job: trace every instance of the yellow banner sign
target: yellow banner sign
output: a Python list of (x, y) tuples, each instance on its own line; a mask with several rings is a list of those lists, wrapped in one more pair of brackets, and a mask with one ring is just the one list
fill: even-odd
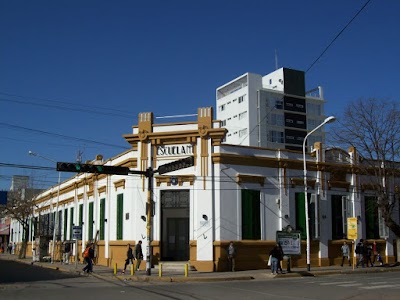
[(350, 239), (355, 240), (358, 238), (357, 233), (357, 218), (347, 218), (347, 238)]

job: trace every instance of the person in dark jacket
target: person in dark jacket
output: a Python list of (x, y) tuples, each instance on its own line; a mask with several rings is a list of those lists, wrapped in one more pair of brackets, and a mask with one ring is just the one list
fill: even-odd
[(129, 263), (132, 263), (132, 265), (134, 264), (134, 260), (133, 251), (130, 244), (128, 244), (127, 247), (127, 257), (125, 261), (125, 265), (123, 270), (122, 272), (124, 275), (127, 265), (128, 267)]
[(140, 266), (141, 262), (143, 259), (142, 245), (142, 241), (138, 241), (137, 245), (135, 247), (135, 257), (137, 261), (136, 271), (138, 271), (140, 270)]
[(278, 243), (278, 246), (280, 253), (278, 262), (277, 271), (280, 271), (281, 275), (283, 273), (282, 266), (282, 262), (284, 258), (284, 253), (282, 247), (280, 243)]
[(274, 276), (275, 275), (277, 274), (278, 266), (279, 259), (281, 255), (281, 252), (279, 248), (279, 244), (276, 244), (273, 249), (269, 252), (269, 254), (271, 257), (271, 272)]

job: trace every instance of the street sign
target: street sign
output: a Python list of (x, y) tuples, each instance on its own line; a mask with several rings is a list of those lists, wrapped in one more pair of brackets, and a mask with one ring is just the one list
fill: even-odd
[(82, 226), (73, 226), (72, 231), (72, 238), (75, 240), (81, 240), (82, 238)]
[(289, 232), (283, 231), (277, 231), (276, 234), (276, 240), (281, 246), (284, 254), (287, 255), (301, 255), (301, 232), (299, 231), (293, 231)]
[(358, 236), (357, 229), (357, 218), (351, 217), (352, 218), (347, 218), (347, 238), (353, 240), (357, 240)]

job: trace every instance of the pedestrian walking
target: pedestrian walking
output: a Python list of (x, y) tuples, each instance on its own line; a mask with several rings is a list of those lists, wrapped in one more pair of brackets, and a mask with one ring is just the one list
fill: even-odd
[(378, 251), (378, 247), (376, 243), (376, 241), (374, 241), (372, 245), (372, 249), (373, 259), (373, 264), (374, 264), (376, 260), (377, 262)]
[(236, 249), (233, 243), (233, 241), (231, 241), (226, 249), (227, 253), (228, 261), (228, 270), (234, 272), (235, 272), (235, 265), (236, 253)]
[(71, 244), (67, 242), (64, 242), (63, 257), (63, 263), (65, 264), (69, 264), (69, 261), (71, 253)]
[(122, 272), (124, 275), (126, 268), (129, 264), (130, 262), (133, 266), (134, 264), (134, 258), (133, 251), (130, 244), (128, 244), (127, 247), (127, 259), (126, 257), (124, 268)]
[(277, 272), (278, 270), (282, 275), (283, 273), (282, 266), (282, 262), (284, 258), (284, 253), (282, 247), (280, 243), (278, 243), (280, 254), (278, 260), (278, 268)]
[(83, 257), (87, 265), (82, 269), (84, 272), (91, 273), (93, 272), (93, 268), (94, 250), (94, 244), (92, 243), (90, 243), (86, 248), (83, 254)]
[(355, 247), (355, 252), (357, 256), (357, 262), (356, 267), (357, 269), (360, 264), (364, 269), (364, 248), (363, 239), (361, 239), (359, 243), (358, 241), (356, 248)]
[(136, 243), (134, 254), (135, 258), (137, 261), (136, 271), (138, 271), (140, 270), (140, 266), (141, 262), (143, 259), (142, 245), (142, 241), (138, 241), (137, 245)]
[(344, 261), (346, 260), (348, 261), (348, 265), (351, 266), (350, 255), (350, 249), (346, 241), (345, 241), (341, 247), (342, 257), (341, 267), (343, 267)]
[(372, 256), (372, 245), (371, 245), (367, 243), (365, 245), (366, 252), (365, 250), (366, 254), (366, 263), (367, 267), (373, 267)]
[(12, 254), (12, 245), (11, 241), (8, 245), (8, 253), (11, 254)]
[(269, 254), (271, 258), (271, 272), (274, 276), (275, 275), (277, 274), (279, 258), (281, 254), (279, 247), (279, 246), (278, 242), (274, 247), (269, 253)]

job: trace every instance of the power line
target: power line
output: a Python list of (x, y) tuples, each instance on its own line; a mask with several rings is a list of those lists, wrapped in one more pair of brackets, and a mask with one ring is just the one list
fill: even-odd
[(0, 126), (4, 126), (12, 129), (21, 130), (32, 132), (39, 134), (42, 134), (51, 136), (55, 136), (60, 138), (73, 140), (83, 142), (112, 147), (127, 150), (131, 148), (127, 147), (126, 147), (118, 145), (101, 142), (86, 139), (78, 138), (70, 136), (54, 133), (49, 132), (36, 129), (29, 128), (11, 124), (0, 122)]
[[(91, 106), (85, 105), (80, 103), (76, 104), (80, 108), (71, 108), (71, 105), (74, 105), (74, 103), (67, 102), (55, 100), (45, 99), (47, 98), (21, 96), (21, 95), (6, 93), (0, 91), (0, 94), (12, 97), (16, 97), (24, 99), (30, 99), (37, 100), (45, 102), (49, 102), (51, 104), (34, 103), (27, 101), (11, 99), (0, 98), (0, 101), (16, 103), (21, 104), (26, 104), (34, 106), (39, 106), (58, 109), (74, 111), (104, 115), (122, 117), (132, 119), (132, 115), (130, 114), (128, 115), (126, 111), (118, 110), (111, 108)], [(107, 112), (97, 111), (99, 110), (104, 110)], [(110, 113), (110, 111), (114, 111), (116, 113)], [(86, 107), (86, 110), (80, 107)], [(56, 105), (60, 103), (62, 105)]]
[(4, 163), (0, 162), (0, 167), (20, 168), (26, 169), (41, 170), (51, 171), (55, 171), (57, 169), (54, 167), (37, 166), (29, 165), (24, 165), (16, 164)]
[(307, 73), (318, 61), (327, 51), (331, 46), (338, 38), (349, 26), (357, 17), (364, 9), (369, 3), (372, 0), (368, 0), (359, 10), (353, 17), (344, 27), (334, 38), (323, 51), (314, 61), (306, 71), (305, 73)]

